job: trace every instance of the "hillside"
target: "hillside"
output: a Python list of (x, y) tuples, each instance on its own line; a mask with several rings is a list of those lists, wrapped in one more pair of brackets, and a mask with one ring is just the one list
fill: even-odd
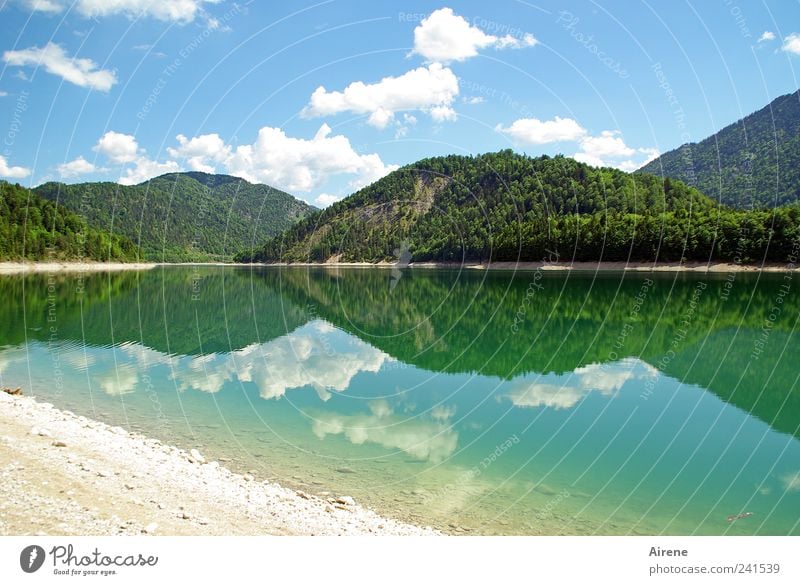
[(698, 143), (688, 143), (659, 157), (637, 171), (681, 180), (697, 188), (713, 199), (738, 208), (772, 207), (800, 200), (800, 91), (778, 97), (767, 106), (724, 128), (715, 134)]
[(744, 262), (787, 261), (792, 239), (798, 235), (799, 207), (782, 208), (775, 218), (769, 211), (736, 211), (719, 205), (681, 182), (642, 174), (631, 175), (611, 168), (596, 169), (562, 156), (531, 158), (507, 150), (473, 157), (457, 156), (430, 158), (402, 168), (323, 211), (311, 215), (254, 252), (238, 255), (239, 260), (256, 262), (343, 261), (367, 261), (396, 260), (402, 256), (414, 261), (499, 261), (555, 259), (667, 261), (740, 259)]
[(195, 172), (162, 175), (135, 186), (125, 186), (108, 182), (74, 184), (46, 183), (33, 190), (46, 199), (57, 201), (86, 218), (90, 225), (125, 236), (140, 244), (145, 258), (156, 261), (229, 260), (235, 253), (259, 244), (286, 229), (314, 208), (284, 192), (262, 184), (253, 184), (236, 177)]
[(42, 198), (17, 184), (0, 181), (0, 260), (82, 260), (105, 261), (137, 261), (137, 250), (132, 242), (126, 238), (89, 227), (84, 219), (64, 207)]

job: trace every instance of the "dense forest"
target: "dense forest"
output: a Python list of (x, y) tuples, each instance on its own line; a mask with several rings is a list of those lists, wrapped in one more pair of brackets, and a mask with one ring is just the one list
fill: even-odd
[(252, 184), (242, 179), (225, 175), (214, 175), (198, 172), (165, 174), (138, 185), (126, 186), (108, 182), (74, 184), (46, 183), (33, 190), (46, 199), (59, 202), (88, 220), (92, 226), (124, 235), (140, 245), (145, 259), (157, 261), (198, 261), (229, 260), (237, 252), (257, 246), (290, 226), (314, 208), (288, 194), (263, 184)]
[(90, 227), (84, 219), (64, 207), (42, 198), (20, 185), (0, 181), (0, 260), (54, 260), (137, 261), (138, 253), (136, 246), (127, 238)]
[(368, 261), (397, 260), (401, 250), (410, 252), (412, 261), (537, 261), (542, 259), (626, 261), (735, 261), (745, 263), (786, 262), (800, 234), (800, 205), (773, 210), (736, 210), (718, 204), (681, 181), (644, 174), (629, 174), (612, 168), (594, 168), (564, 156), (532, 158), (506, 150), (473, 157), (456, 155), (426, 159), (400, 169), (321, 212), (314, 213), (256, 251), (238, 255), (239, 260), (258, 262), (317, 262), (335, 258), (344, 261)]
[(715, 134), (698, 143), (688, 143), (657, 158), (638, 171), (681, 180), (697, 188), (716, 201), (741, 209), (769, 208), (800, 200), (800, 92), (795, 92), (778, 98), (760, 110), (724, 128)]

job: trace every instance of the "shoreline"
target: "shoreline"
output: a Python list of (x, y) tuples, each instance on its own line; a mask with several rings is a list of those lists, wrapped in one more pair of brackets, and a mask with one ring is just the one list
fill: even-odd
[(194, 449), (187, 451), (132, 432), (65, 411), (29, 396), (12, 396), (0, 390), (0, 535), (371, 535), (434, 536), (441, 532), (380, 516), (343, 494), (324, 498), (230, 471), (215, 461), (208, 461)]
[(293, 267), (337, 268), (422, 269), (453, 269), (507, 271), (602, 272), (666, 272), (721, 273), (746, 272), (787, 273), (800, 271), (800, 265), (791, 268), (789, 264), (771, 264), (759, 265), (728, 263), (687, 263), (669, 262), (657, 264), (640, 262), (540, 262), (495, 262), (488, 264), (468, 262), (422, 262), (403, 264), (384, 262), (319, 262), (271, 263), (209, 262), (94, 263), (66, 262), (0, 262), (0, 275), (51, 272), (93, 272), (135, 270), (147, 270), (159, 267), (242, 267), (248, 268)]
[(770, 272), (779, 273), (800, 271), (800, 265), (791, 268), (785, 264), (772, 264), (758, 265), (727, 263), (687, 263), (669, 262), (657, 264), (640, 262), (609, 261), (593, 262), (538, 262), (493, 262), (489, 264), (465, 262), (424, 262), (410, 263), (400, 266), (396, 263), (382, 262), (377, 263), (361, 262), (271, 263), (236, 264), (236, 266), (265, 267), (305, 267), (338, 268), (372, 268), (395, 269), (399, 268), (488, 270), (507, 271), (535, 271), (539, 270), (561, 272), (567, 271), (584, 272), (689, 272), (695, 273)]
[(59, 262), (0, 262), (0, 275), (25, 273), (60, 272), (95, 272), (110, 271), (133, 270), (145, 270), (153, 268), (158, 264), (154, 263), (128, 263), (112, 262), (108, 263), (98, 262), (71, 262), (67, 261)]

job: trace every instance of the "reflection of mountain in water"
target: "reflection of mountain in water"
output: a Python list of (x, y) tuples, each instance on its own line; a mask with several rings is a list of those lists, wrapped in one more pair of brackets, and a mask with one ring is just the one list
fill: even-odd
[[(683, 275), (638, 276), (525, 273), (518, 274), (442, 271), (403, 271), (395, 287), (389, 287), (390, 271), (372, 270), (273, 269), (259, 270), (166, 268), (137, 273), (88, 274), (83, 278), (84, 294), (78, 295), (74, 275), (12, 277), (0, 279), (0, 345), (19, 345), (26, 340), (80, 342), (95, 346), (134, 344), (137, 352), (151, 351), (148, 359), (176, 359), (184, 365), (176, 373), (178, 386), (215, 392), (234, 377), (255, 382), (262, 397), (278, 397), (289, 388), (312, 385), (323, 398), (329, 390), (343, 390), (358, 370), (376, 371), (389, 356), (431, 372), (471, 372), (516, 381), (529, 372), (573, 373), (569, 387), (519, 386), (506, 394), (509, 400), (522, 406), (567, 407), (589, 391), (613, 392), (615, 383), (604, 366), (633, 358), (671, 377), (703, 387), (787, 433), (797, 434), (800, 417), (800, 396), (795, 386), (796, 371), (788, 361), (800, 353), (792, 328), (800, 308), (797, 294), (786, 295), (780, 314), (765, 334), (782, 277), (738, 275), (728, 293), (725, 276), (707, 276), (701, 289), (696, 278)], [(326, 347), (317, 329), (327, 322), (359, 339), (350, 347)], [(100, 381), (107, 393), (129, 392), (135, 370)], [(752, 359), (755, 343), (766, 338), (764, 351)], [(315, 380), (316, 372), (325, 372), (325, 381)], [(335, 426), (316, 429), (329, 435)]]

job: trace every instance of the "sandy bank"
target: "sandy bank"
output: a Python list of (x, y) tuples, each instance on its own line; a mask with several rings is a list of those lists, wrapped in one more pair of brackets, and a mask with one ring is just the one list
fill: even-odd
[(363, 534), (402, 535), (433, 535), (437, 532), (381, 517), (342, 494), (325, 499), (231, 472), (214, 461), (208, 462), (193, 449), (190, 453), (144, 436), (81, 417), (26, 396), (10, 396), (0, 390), (0, 535), (103, 535), (128, 534), (197, 535), (340, 535)]
[(5, 274), (9, 274), (33, 272), (89, 272), (151, 269), (157, 265), (154, 263), (133, 263), (69, 262), (0, 262), (0, 275)]
[[(684, 272), (704, 273), (711, 272), (721, 273), (738, 272), (788, 272), (800, 270), (800, 266), (793, 267), (783, 264), (749, 265), (729, 263), (658, 263), (596, 262), (494, 262), (489, 264), (448, 262), (419, 262), (401, 266), (399, 268), (448, 269), (495, 270), (511, 271), (515, 270), (586, 271)], [(386, 268), (397, 268), (398, 264), (385, 262), (376, 263), (358, 262), (325, 262), (323, 263), (285, 263), (253, 264), (247, 266), (296, 266), (336, 268), (341, 267)]]

